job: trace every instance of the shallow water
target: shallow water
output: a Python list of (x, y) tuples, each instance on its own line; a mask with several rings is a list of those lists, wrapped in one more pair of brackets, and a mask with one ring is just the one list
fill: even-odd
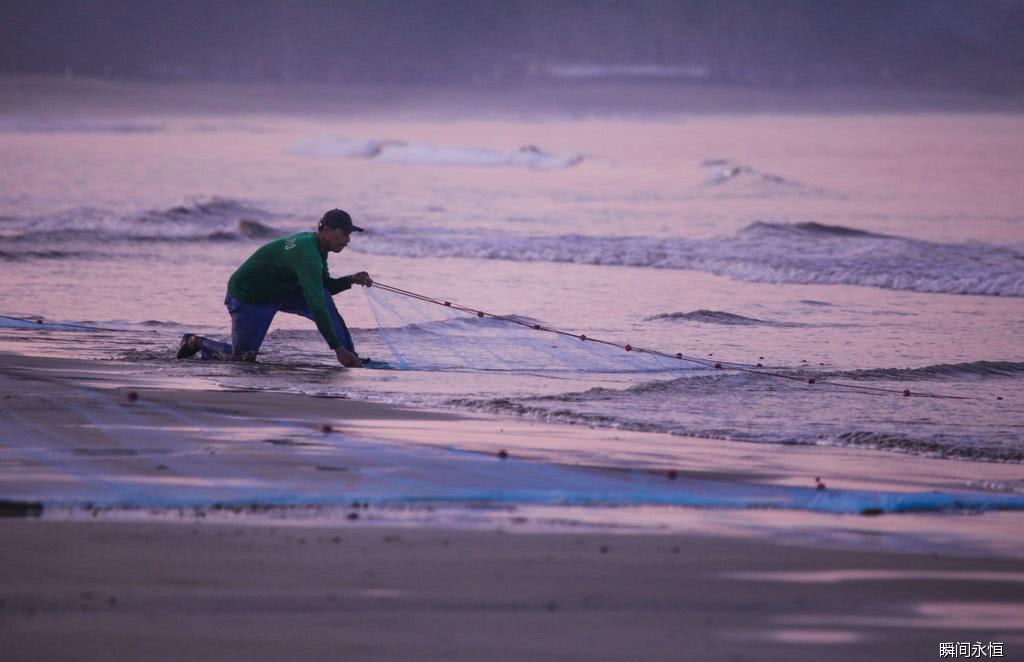
[[(831, 444), (1000, 461), (1024, 460), (1024, 192), (1017, 181), (1024, 156), (1024, 120), (1014, 115), (928, 114), (849, 116), (803, 114), (660, 119), (348, 120), (265, 116), (80, 118), (55, 124), (6, 122), (0, 136), (0, 313), (95, 325), (114, 330), (91, 332), (0, 322), (0, 348), (29, 353), (129, 360), (156, 374), (197, 377), (221, 386), (275, 389), (531, 416), (562, 422), (771, 443)], [(312, 226), (323, 209), (346, 207), (368, 231), (330, 261), (335, 275), (366, 269), (381, 282), (599, 339), (699, 358), (705, 363), (654, 363), (608, 350), (590, 355), (571, 339), (529, 333), (470, 315), (443, 321), (450, 312), (374, 291), (376, 301), (400, 311), (388, 320), (357, 291), (336, 298), (363, 354), (405, 369), (339, 371), (310, 322), (282, 314), (268, 338), (260, 367), (177, 362), (172, 357), (180, 333), (226, 334), (223, 294), (227, 277), (263, 240)], [(395, 143), (416, 158), (380, 158), (387, 151), (346, 148)], [(796, 379), (778, 379), (729, 369), (729, 363), (764, 368)], [(805, 381), (811, 379), (893, 390), (882, 395)], [(901, 396), (903, 390), (958, 399)]]

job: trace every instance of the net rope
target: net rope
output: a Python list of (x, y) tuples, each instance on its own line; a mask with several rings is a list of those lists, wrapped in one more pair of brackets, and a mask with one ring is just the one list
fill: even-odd
[(538, 371), (563, 370), (582, 372), (656, 372), (706, 369), (729, 370), (812, 385), (825, 385), (872, 394), (954, 399), (972, 399), (967, 397), (849, 383), (804, 376), (741, 363), (716, 360), (642, 347), (548, 326), (537, 320), (520, 315), (498, 314), (375, 281), (366, 292), (378, 324), (379, 334), (392, 353), (398, 368), (424, 370)]

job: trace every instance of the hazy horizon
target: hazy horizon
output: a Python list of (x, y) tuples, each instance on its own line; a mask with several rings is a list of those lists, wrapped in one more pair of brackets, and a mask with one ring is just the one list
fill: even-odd
[(371, 83), (503, 86), (538, 81), (648, 80), (789, 90), (848, 84), (1013, 95), (1024, 89), (1024, 1), (905, 0), (897, 2), (817, 2), (796, 0), (768, 3), (728, 2), (614, 2), (510, 0), (502, 3), (441, 0), (362, 2), (183, 2), (51, 1), (6, 5), (0, 25), (0, 73), (56, 74), (117, 79)]

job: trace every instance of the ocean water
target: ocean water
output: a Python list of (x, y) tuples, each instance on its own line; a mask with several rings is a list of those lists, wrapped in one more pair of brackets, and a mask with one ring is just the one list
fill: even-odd
[[(619, 117), (535, 116), (500, 118), (341, 118), (288, 115), (175, 116), (157, 113), (47, 118), (7, 116), (0, 129), (0, 349), (25, 353), (118, 360), (149, 374), (196, 378), (213, 387), (281, 390), (537, 418), (556, 422), (775, 444), (833, 445), (990, 462), (1024, 461), (1024, 194), (1019, 175), (1024, 158), (1024, 119), (1015, 115), (952, 113), (644, 116), (641, 112)], [(523, 326), (373, 289), (346, 292), (336, 298), (361, 352), (391, 369), (341, 371), (310, 321), (279, 315), (256, 366), (173, 360), (180, 333), (226, 336), (229, 322), (222, 304), (227, 277), (262, 241), (312, 227), (323, 210), (347, 208), (367, 230), (329, 262), (335, 275), (365, 270), (382, 283), (527, 323)], [(534, 324), (610, 342), (611, 346), (531, 329)], [(624, 345), (664, 352), (668, 357), (623, 350)]]

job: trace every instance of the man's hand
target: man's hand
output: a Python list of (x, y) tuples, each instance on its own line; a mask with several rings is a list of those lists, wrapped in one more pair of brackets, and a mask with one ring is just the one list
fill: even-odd
[(359, 367), (362, 365), (362, 361), (358, 355), (348, 351), (342, 347), (337, 347), (335, 351), (338, 362), (344, 366), (349, 367)]
[(367, 287), (372, 286), (373, 282), (368, 273), (363, 271), (348, 276), (354, 284), (358, 284)]

